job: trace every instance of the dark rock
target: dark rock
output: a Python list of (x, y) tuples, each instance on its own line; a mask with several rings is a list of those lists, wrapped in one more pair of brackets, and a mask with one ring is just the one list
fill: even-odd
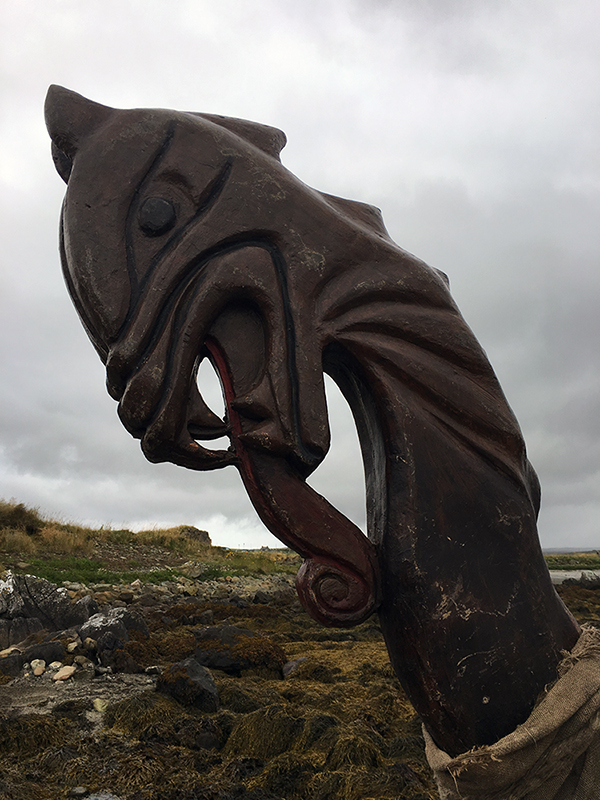
[(82, 624), (86, 621), (93, 615), (99, 612), (99, 606), (91, 595), (85, 595), (74, 603), (74, 607), (78, 613), (84, 616), (80, 624)]
[(80, 624), (87, 619), (86, 612), (87, 608), (86, 604), (73, 604), (66, 589), (58, 587), (49, 581), (29, 575), (15, 575), (10, 572), (4, 584), (4, 590), (0, 595), (0, 615), (6, 619), (25, 618), (34, 618), (40, 620), (43, 627), (54, 630)]
[(136, 631), (147, 638), (149, 634), (149, 630), (143, 617), (133, 609), (125, 608), (116, 608), (103, 613), (96, 614), (89, 618), (86, 623), (82, 625), (79, 634), (81, 639), (91, 638), (97, 641), (99, 649), (102, 649), (100, 642), (103, 635), (110, 633), (122, 642), (129, 642), (129, 631)]
[(57, 631), (48, 631), (42, 641), (46, 641), (63, 640), (71, 642), (76, 641), (80, 641), (79, 632), (79, 626)]
[(270, 598), (268, 594), (262, 590), (258, 590), (255, 594), (253, 599), (253, 603), (258, 604), (265, 604), (263, 605), (269, 604)]
[(184, 537), (208, 546), (211, 546), (211, 540), (208, 532), (197, 528), (193, 526), (188, 526), (184, 525), (179, 527), (179, 533)]
[(97, 643), (98, 652), (104, 649), (113, 649), (117, 645), (113, 643), (119, 641), (122, 647), (123, 643), (129, 641), (129, 635), (123, 621), (109, 612), (108, 614), (100, 613), (91, 617), (86, 624), (82, 626), (80, 636), (82, 640), (89, 638), (94, 639)]
[(197, 662), (195, 658), (188, 658), (167, 668), (158, 679), (156, 689), (160, 693), (168, 695), (183, 705), (192, 705), (208, 712), (213, 712), (217, 710), (219, 705), (217, 688), (208, 670)]
[(44, 629), (42, 624), (38, 618), (26, 618), (18, 617), (10, 620), (1, 620), (5, 625), (1, 633), (3, 641), (6, 640), (1, 649), (11, 645), (20, 643), (32, 634)]
[(90, 661), (86, 660), (87, 663), (79, 664), (76, 672), (74, 673), (73, 678), (76, 682), (83, 682), (92, 680), (96, 676), (95, 665)]
[(140, 605), (144, 607), (149, 607), (158, 605), (160, 601), (153, 593), (149, 592), (142, 595), (136, 602)]
[(11, 627), (10, 620), (0, 619), (0, 650), (4, 650), (11, 644), (10, 639), (10, 629)]
[(43, 629), (54, 630), (80, 625), (87, 620), (91, 612), (98, 608), (90, 598), (83, 598), (73, 604), (67, 591), (46, 580), (29, 575), (16, 575), (9, 573), (7, 579), (1, 583), (0, 600), (0, 650), (11, 644), (21, 642), (33, 633)]
[(149, 629), (143, 616), (134, 609), (124, 608), (122, 609), (114, 609), (113, 613), (121, 618), (128, 632), (130, 633), (134, 631), (141, 635), (145, 638), (149, 638)]
[(592, 590), (596, 590), (600, 588), (600, 577), (592, 572), (582, 572), (579, 578), (568, 578), (563, 581), (564, 586), (573, 585)]
[(0, 674), (12, 677), (17, 677), (21, 672), (23, 664), (23, 659), (21, 653), (12, 653), (8, 655), (0, 658)]
[(185, 720), (177, 729), (178, 745), (194, 750), (209, 749), (216, 749), (220, 747), (221, 741), (221, 733), (214, 721), (210, 718), (206, 718), (201, 720)]
[(261, 668), (280, 674), (281, 668), (287, 660), (281, 648), (268, 638), (249, 630), (230, 625), (206, 627), (195, 633), (198, 643), (198, 647), (194, 655), (199, 663), (210, 668), (222, 670), (231, 675), (239, 676), (242, 670)]
[(66, 654), (66, 649), (62, 642), (58, 641), (51, 641), (47, 642), (41, 642), (27, 647), (23, 652), (23, 656), (24, 660), (30, 662), (35, 659), (42, 659), (48, 664), (54, 661), (64, 661)]
[(122, 638), (121, 638), (111, 630), (107, 630), (101, 635), (97, 641), (97, 652), (102, 653), (118, 649), (122, 649), (125, 643), (129, 638), (125, 629), (123, 627)]
[(199, 622), (201, 625), (210, 626), (214, 621), (214, 613), (212, 609), (205, 609), (199, 616)]
[(132, 655), (122, 648), (117, 648), (106, 650), (101, 653), (101, 659), (103, 666), (111, 668), (114, 673), (119, 673), (136, 674), (143, 673), (144, 669), (138, 663)]
[[(96, 642), (95, 651), (103, 667), (109, 668), (114, 672), (133, 674), (139, 673), (144, 671), (132, 655), (125, 648), (125, 644), (131, 640), (122, 618), (112, 612), (107, 615), (97, 615), (100, 619), (94, 621), (94, 630), (101, 632)], [(85, 641), (90, 641), (88, 636)], [(120, 612), (123, 609), (115, 609)]]

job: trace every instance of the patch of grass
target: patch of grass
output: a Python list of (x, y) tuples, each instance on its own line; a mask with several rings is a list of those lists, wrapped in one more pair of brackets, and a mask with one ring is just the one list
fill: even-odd
[(27, 572), (36, 576), (58, 584), (67, 581), (80, 582), (86, 584), (108, 583), (112, 584), (129, 583), (139, 577), (144, 582), (159, 583), (169, 580), (173, 580), (182, 573), (176, 570), (166, 569), (149, 571), (144, 573), (132, 572), (117, 572), (109, 570), (101, 561), (68, 555), (64, 557), (55, 557), (47, 559), (35, 558), (31, 559), (27, 567)]
[(228, 550), (225, 555), (224, 562), (225, 574), (246, 576), (259, 574), (271, 574), (275, 572), (294, 574), (299, 568), (301, 561), (300, 557), (291, 552), (272, 551), (244, 551)]
[(600, 551), (592, 551), (590, 552), (582, 552), (551, 554), (545, 554), (545, 559), (549, 569), (560, 570), (581, 570), (600, 569)]
[(36, 544), (28, 534), (20, 530), (6, 529), (0, 532), (0, 549), (7, 554), (24, 555), (31, 555), (37, 551)]
[(111, 575), (102, 563), (95, 560), (68, 555), (60, 558), (56, 557), (47, 559), (35, 558), (31, 559), (27, 568), (27, 572), (55, 583), (62, 583), (62, 581), (80, 581), (84, 583), (95, 583), (112, 582)]
[(36, 509), (29, 509), (22, 503), (17, 503), (12, 500), (8, 502), (0, 499), (0, 529), (10, 529), (22, 531), (32, 535), (38, 532), (46, 524)]
[(40, 532), (39, 550), (44, 550), (48, 552), (85, 555), (91, 553), (94, 547), (94, 543), (92, 538), (76, 530), (65, 530), (65, 527), (58, 524), (48, 524)]
[(102, 531), (98, 538), (100, 538), (107, 543), (119, 545), (132, 544), (135, 536), (132, 531), (125, 529), (115, 530), (107, 529)]

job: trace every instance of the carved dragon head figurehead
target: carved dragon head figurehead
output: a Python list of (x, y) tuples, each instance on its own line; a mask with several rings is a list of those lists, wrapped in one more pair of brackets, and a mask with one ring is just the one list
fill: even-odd
[[(68, 185), (61, 221), (61, 255), (68, 288), (88, 334), (106, 366), (108, 391), (119, 404), (120, 419), (151, 461), (166, 461), (202, 471), (235, 464), (258, 512), (272, 532), (307, 558), (297, 580), (301, 599), (314, 616), (326, 624), (355, 625), (378, 607), (392, 663), (437, 740), (449, 750), (486, 741), (511, 727), (551, 672), (543, 665), (520, 672), (510, 686), (513, 702), (507, 713), (505, 692), (490, 687), (498, 677), (488, 663), (492, 649), (501, 665), (510, 654), (529, 650), (536, 665), (548, 650), (558, 654), (574, 630), (550, 584), (535, 531), (540, 488), (526, 457), (522, 436), (484, 353), (454, 304), (443, 276), (390, 241), (377, 209), (312, 190), (292, 175), (278, 160), (286, 137), (275, 128), (213, 115), (157, 110), (114, 110), (59, 87), (50, 88), (45, 110), (57, 170)], [(330, 447), (323, 371), (335, 379), (353, 410), (363, 453), (367, 491), (368, 538), (304, 482)], [(216, 367), (223, 383), (227, 414), (221, 421), (206, 405), (195, 384), (199, 362), (207, 356)], [(466, 719), (455, 698), (490, 696), (491, 700)], [(231, 448), (212, 451), (205, 442), (227, 434)], [(531, 633), (542, 628), (547, 632), (532, 645)]]

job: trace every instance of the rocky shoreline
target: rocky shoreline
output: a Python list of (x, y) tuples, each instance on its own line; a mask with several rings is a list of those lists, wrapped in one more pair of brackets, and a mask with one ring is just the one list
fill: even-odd
[[(377, 621), (372, 619), (351, 630), (326, 629), (310, 619), (299, 605), (291, 575), (202, 580), (196, 564), (187, 564), (186, 575), (158, 584), (65, 584), (50, 591), (39, 579), (10, 576), (0, 587), (0, 621), (13, 623), (20, 613), (35, 611), (35, 592), (45, 599), (38, 613), (47, 620), (57, 613), (51, 606), (55, 600), (71, 623), (52, 632), (23, 615), (14, 629), (33, 628), (24, 640), (3, 648), (0, 659), (4, 683), (0, 688), (0, 797), (21, 800), (79, 797), (103, 800), (359, 800), (366, 798), (428, 800), (437, 797), (426, 765), (419, 722), (391, 670)], [(88, 618), (74, 623), (72, 615)]]
[(145, 583), (138, 579), (128, 584), (92, 584), (88, 586), (83, 584), (66, 581), (62, 585), (68, 592), (72, 600), (76, 601), (86, 596), (90, 596), (100, 605), (109, 604), (113, 606), (135, 602), (142, 602), (149, 605), (153, 602), (172, 601), (179, 598), (192, 597), (205, 601), (254, 602), (278, 601), (282, 596), (295, 598), (294, 576), (287, 574), (278, 574), (260, 577), (252, 576), (230, 576), (206, 580), (202, 579), (204, 564), (189, 561), (180, 568), (184, 574), (169, 581), (164, 581), (159, 584)]
[[(293, 577), (287, 574), (202, 580), (202, 565), (189, 562), (183, 575), (161, 583), (96, 584), (66, 583), (59, 587), (30, 576), (7, 576), (0, 586), (0, 798), (8, 800), (49, 800), (80, 796), (93, 800), (436, 800), (438, 796), (426, 764), (420, 722), (392, 672), (376, 617), (349, 630), (324, 628), (305, 615), (296, 597)], [(578, 621), (596, 623), (600, 616), (600, 592), (596, 583), (586, 581), (557, 587)]]

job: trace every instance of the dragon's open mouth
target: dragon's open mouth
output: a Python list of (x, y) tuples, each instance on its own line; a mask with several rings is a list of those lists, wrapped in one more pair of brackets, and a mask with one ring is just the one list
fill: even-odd
[[(144, 453), (151, 462), (169, 461), (195, 470), (212, 470), (235, 463), (242, 446), (287, 458), (304, 478), (323, 460), (329, 443), (326, 417), (319, 429), (321, 440), (312, 439), (302, 432), (293, 325), (286, 319), (284, 303), (273, 304), (270, 288), (280, 280), (271, 250), (261, 241), (245, 240), (220, 247), (172, 270), (168, 275), (169, 290), (159, 302), (153, 286), (163, 280), (159, 272), (140, 296), (118, 341), (111, 347), (107, 362), (107, 386), (113, 398), (119, 401), (119, 415), (126, 429), (140, 441)], [(196, 379), (199, 363), (208, 356), (220, 375), (223, 387), (228, 379), (231, 389), (224, 421), (212, 412), (197, 388)], [(241, 420), (235, 443), (227, 450), (212, 450), (198, 443), (232, 435), (231, 420), (233, 413)], [(224, 358), (217, 365), (211, 341)], [(274, 337), (272, 331), (288, 331), (283, 337)], [(232, 282), (243, 287), (232, 292)], [(315, 364), (321, 381), (320, 361)]]

